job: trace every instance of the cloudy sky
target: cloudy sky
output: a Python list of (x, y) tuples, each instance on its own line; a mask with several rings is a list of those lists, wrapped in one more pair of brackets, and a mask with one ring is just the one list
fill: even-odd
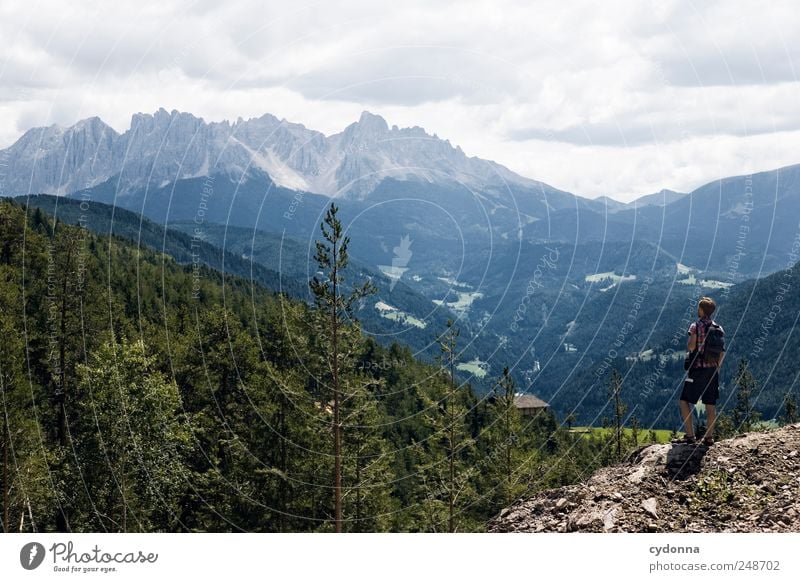
[(366, 110), (385, 116), (390, 125), (421, 126), (463, 148), (468, 154), (496, 160), (519, 173), (588, 197), (608, 195), (624, 201), (665, 187), (686, 191), (718, 177), (774, 168), (800, 162), (800, 12), (792, 2), (597, 2), (521, 0), (457, 1), (211, 1), (138, 0), (134, 2), (4, 0), (0, 5), (0, 148), (12, 144), (27, 128), (54, 123), (65, 125), (96, 114), (121, 132), (128, 128), (131, 114), (164, 108), (193, 112), (209, 121), (258, 116), (267, 112), (330, 134), (340, 131)]

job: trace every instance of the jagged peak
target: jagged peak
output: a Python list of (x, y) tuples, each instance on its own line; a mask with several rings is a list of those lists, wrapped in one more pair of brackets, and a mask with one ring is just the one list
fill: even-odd
[(39, 142), (44, 142), (77, 132), (86, 131), (96, 131), (98, 130), (110, 132), (115, 137), (119, 135), (114, 129), (97, 116), (93, 116), (79, 120), (71, 126), (66, 126), (56, 123), (45, 126), (34, 127), (27, 130), (11, 147), (20, 144), (26, 143), (33, 139)]
[(66, 130), (66, 128), (56, 123), (50, 125), (33, 127), (25, 131), (20, 138), (13, 144), (24, 143), (33, 138), (42, 139), (46, 136), (58, 135), (63, 134)]
[(148, 113), (138, 112), (133, 114), (131, 118), (130, 128), (133, 129), (138, 125), (153, 122), (158, 125), (163, 125), (171, 123), (176, 119), (189, 120), (205, 124), (204, 119), (187, 112), (182, 112), (178, 110), (174, 109), (168, 112), (165, 108), (161, 107), (153, 113)]
[(118, 132), (99, 117), (97, 116), (93, 116), (80, 120), (68, 129), (71, 131), (79, 131), (84, 130), (109, 132), (114, 136), (119, 136)]
[[(389, 126), (384, 117), (366, 110), (340, 133), (330, 136), (269, 113), (247, 119), (238, 116), (233, 123), (226, 120), (207, 122), (201, 117), (174, 109), (159, 108), (151, 113), (138, 112), (131, 116), (130, 125), (121, 135), (111, 129), (105, 134), (96, 128), (107, 127), (98, 117), (85, 119), (78, 128), (90, 128), (95, 139), (111, 140), (114, 148), (107, 168), (97, 170), (112, 176), (123, 162), (121, 151), (127, 149), (115, 146), (117, 139), (136, 146), (135, 155), (148, 156), (160, 149), (146, 140), (170, 135), (169, 145), (174, 149), (200, 131), (202, 135), (192, 142), (192, 175), (208, 170), (203, 155), (211, 159), (224, 140), (233, 135), (249, 148), (244, 154), (235, 149), (224, 151), (223, 162), (238, 167), (246, 163), (237, 157), (259, 153), (258, 163), (277, 181), (285, 185), (324, 194), (337, 192), (367, 170), (372, 177), (368, 180), (359, 180), (366, 194), (386, 175), (391, 175), (398, 160), (401, 166), (422, 167), (429, 163), (436, 164), (440, 179), (463, 182), (465, 178), (480, 181), (500, 171), (508, 178), (524, 184), (525, 180), (502, 167), (474, 156), (467, 158), (461, 148), (417, 125), (411, 127)], [(32, 151), (37, 148), (59, 148), (64, 129), (54, 127), (48, 130), (40, 129), (23, 145), (23, 149)], [(403, 178), (432, 181), (430, 172), (404, 172)], [(159, 164), (172, 164), (176, 162), (162, 155)], [(47, 176), (41, 176), (42, 188), (50, 187)]]
[(375, 127), (379, 127), (384, 131), (388, 131), (388, 125), (386, 121), (382, 116), (372, 113), (368, 111), (364, 110), (361, 114), (359, 118), (358, 124), (364, 126)]
[(389, 128), (385, 119), (379, 115), (373, 114), (367, 111), (363, 111), (360, 116), (358, 121), (350, 124), (339, 134), (332, 136), (341, 135), (347, 140), (358, 139), (367, 139), (382, 135), (388, 132)]

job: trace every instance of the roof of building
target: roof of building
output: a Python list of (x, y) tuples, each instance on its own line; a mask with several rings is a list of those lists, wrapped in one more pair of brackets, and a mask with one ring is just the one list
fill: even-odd
[(514, 399), (514, 403), (517, 408), (548, 408), (549, 404), (537, 397), (531, 394), (517, 394)]

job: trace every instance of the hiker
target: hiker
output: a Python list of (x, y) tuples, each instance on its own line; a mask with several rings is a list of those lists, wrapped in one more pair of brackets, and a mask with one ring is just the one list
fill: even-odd
[(714, 427), (716, 420), (716, 405), (719, 395), (719, 370), (724, 360), (725, 352), (723, 328), (710, 317), (716, 311), (716, 304), (712, 298), (705, 296), (699, 300), (697, 314), (699, 319), (691, 324), (688, 330), (688, 352), (684, 364), (687, 374), (679, 400), (680, 410), (686, 434), (680, 442), (696, 444), (697, 440), (694, 430), (691, 405), (696, 405), (699, 399), (705, 406), (707, 417), (706, 431), (702, 439), (702, 444), (709, 446), (714, 444)]

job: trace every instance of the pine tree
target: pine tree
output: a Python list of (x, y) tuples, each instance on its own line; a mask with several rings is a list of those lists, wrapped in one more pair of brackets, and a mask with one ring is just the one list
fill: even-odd
[(637, 417), (633, 413), (630, 417), (629, 421), (631, 429), (631, 437), (634, 448), (638, 447), (639, 441), (639, 437), (641, 429), (641, 425)]
[(784, 397), (783, 406), (784, 409), (783, 418), (784, 423), (789, 424), (793, 424), (798, 422), (798, 410), (797, 403), (793, 395), (788, 391)]
[(573, 426), (577, 419), (577, 418), (574, 412), (570, 412), (565, 418), (564, 422), (566, 426), (568, 431), (571, 431)]
[(437, 359), (440, 372), (428, 382), (426, 393), (423, 398), (426, 419), (432, 432), (422, 449), (420, 476), (425, 499), (422, 503), (426, 522), (432, 531), (440, 531), (444, 524), (445, 531), (452, 533), (471, 526), (462, 510), (476, 499), (475, 480), (481, 471), (474, 464), (475, 441), (471, 436), (468, 418), (470, 408), (465, 390), (460, 389), (455, 374), (458, 331), (452, 321), (448, 321), (446, 329), (437, 339), (441, 354)]
[(730, 414), (724, 413), (719, 414), (715, 423), (715, 433), (720, 440), (732, 437), (736, 434), (735, 424)]
[(735, 383), (737, 387), (737, 402), (733, 411), (733, 420), (736, 431), (740, 433), (752, 430), (753, 425), (760, 417), (760, 413), (753, 409), (751, 402), (752, 395), (757, 386), (756, 381), (749, 369), (749, 363), (745, 357), (741, 357), (739, 361), (735, 378)]
[(320, 227), (324, 241), (317, 241), (315, 258), (323, 278), (314, 277), (309, 284), (315, 300), (317, 332), (324, 342), (326, 365), (326, 377), (322, 383), (332, 395), (332, 429), (334, 456), (333, 490), (334, 494), (334, 520), (336, 532), (342, 532), (342, 424), (341, 420), (342, 374), (352, 362), (354, 354), (342, 345), (342, 335), (348, 320), (353, 320), (353, 306), (367, 295), (375, 293), (375, 287), (368, 281), (360, 286), (345, 288), (343, 273), (349, 262), (348, 249), (349, 237), (344, 236), (341, 221), (337, 218), (338, 208), (332, 202)]
[(616, 455), (617, 460), (621, 459), (622, 455), (623, 438), (624, 434), (623, 429), (623, 420), (627, 407), (622, 400), (622, 385), (623, 387), (622, 377), (616, 369), (613, 369), (609, 383), (609, 393), (613, 409), (613, 442), (615, 443)]
[(392, 507), (390, 496), (391, 492), (391, 452), (381, 430), (386, 420), (382, 410), (378, 407), (375, 396), (381, 383), (362, 374), (351, 374), (344, 377), (342, 402), (343, 446), (343, 511), (347, 516), (348, 531), (357, 532), (382, 531), (386, 529)]
[[(58, 468), (63, 483), (71, 477), (66, 474), (70, 469), (69, 454), (70, 448), (68, 427), (71, 423), (68, 412), (72, 407), (70, 402), (76, 383), (75, 365), (79, 361), (80, 347), (77, 341), (80, 336), (77, 332), (80, 327), (80, 307), (84, 289), (79, 265), (82, 249), (82, 240), (78, 231), (54, 221), (53, 234), (49, 251), (54, 271), (49, 274), (54, 284), (48, 299), (51, 319), (48, 324), (52, 343), (50, 356), (52, 392), (57, 418), (54, 429), (59, 458)], [(64, 501), (56, 515), (56, 530), (60, 532), (69, 531), (69, 501)], [(68, 491), (62, 490), (62, 494), (68, 495)]]
[(524, 470), (531, 460), (524, 450), (528, 440), (523, 427), (522, 417), (515, 403), (516, 387), (508, 367), (505, 367), (494, 387), (486, 421), (488, 425), (486, 432), (488, 449), (485, 460), (486, 468), (485, 473), (490, 477), (490, 486), (495, 504), (492, 512), (507, 506), (525, 491)]

